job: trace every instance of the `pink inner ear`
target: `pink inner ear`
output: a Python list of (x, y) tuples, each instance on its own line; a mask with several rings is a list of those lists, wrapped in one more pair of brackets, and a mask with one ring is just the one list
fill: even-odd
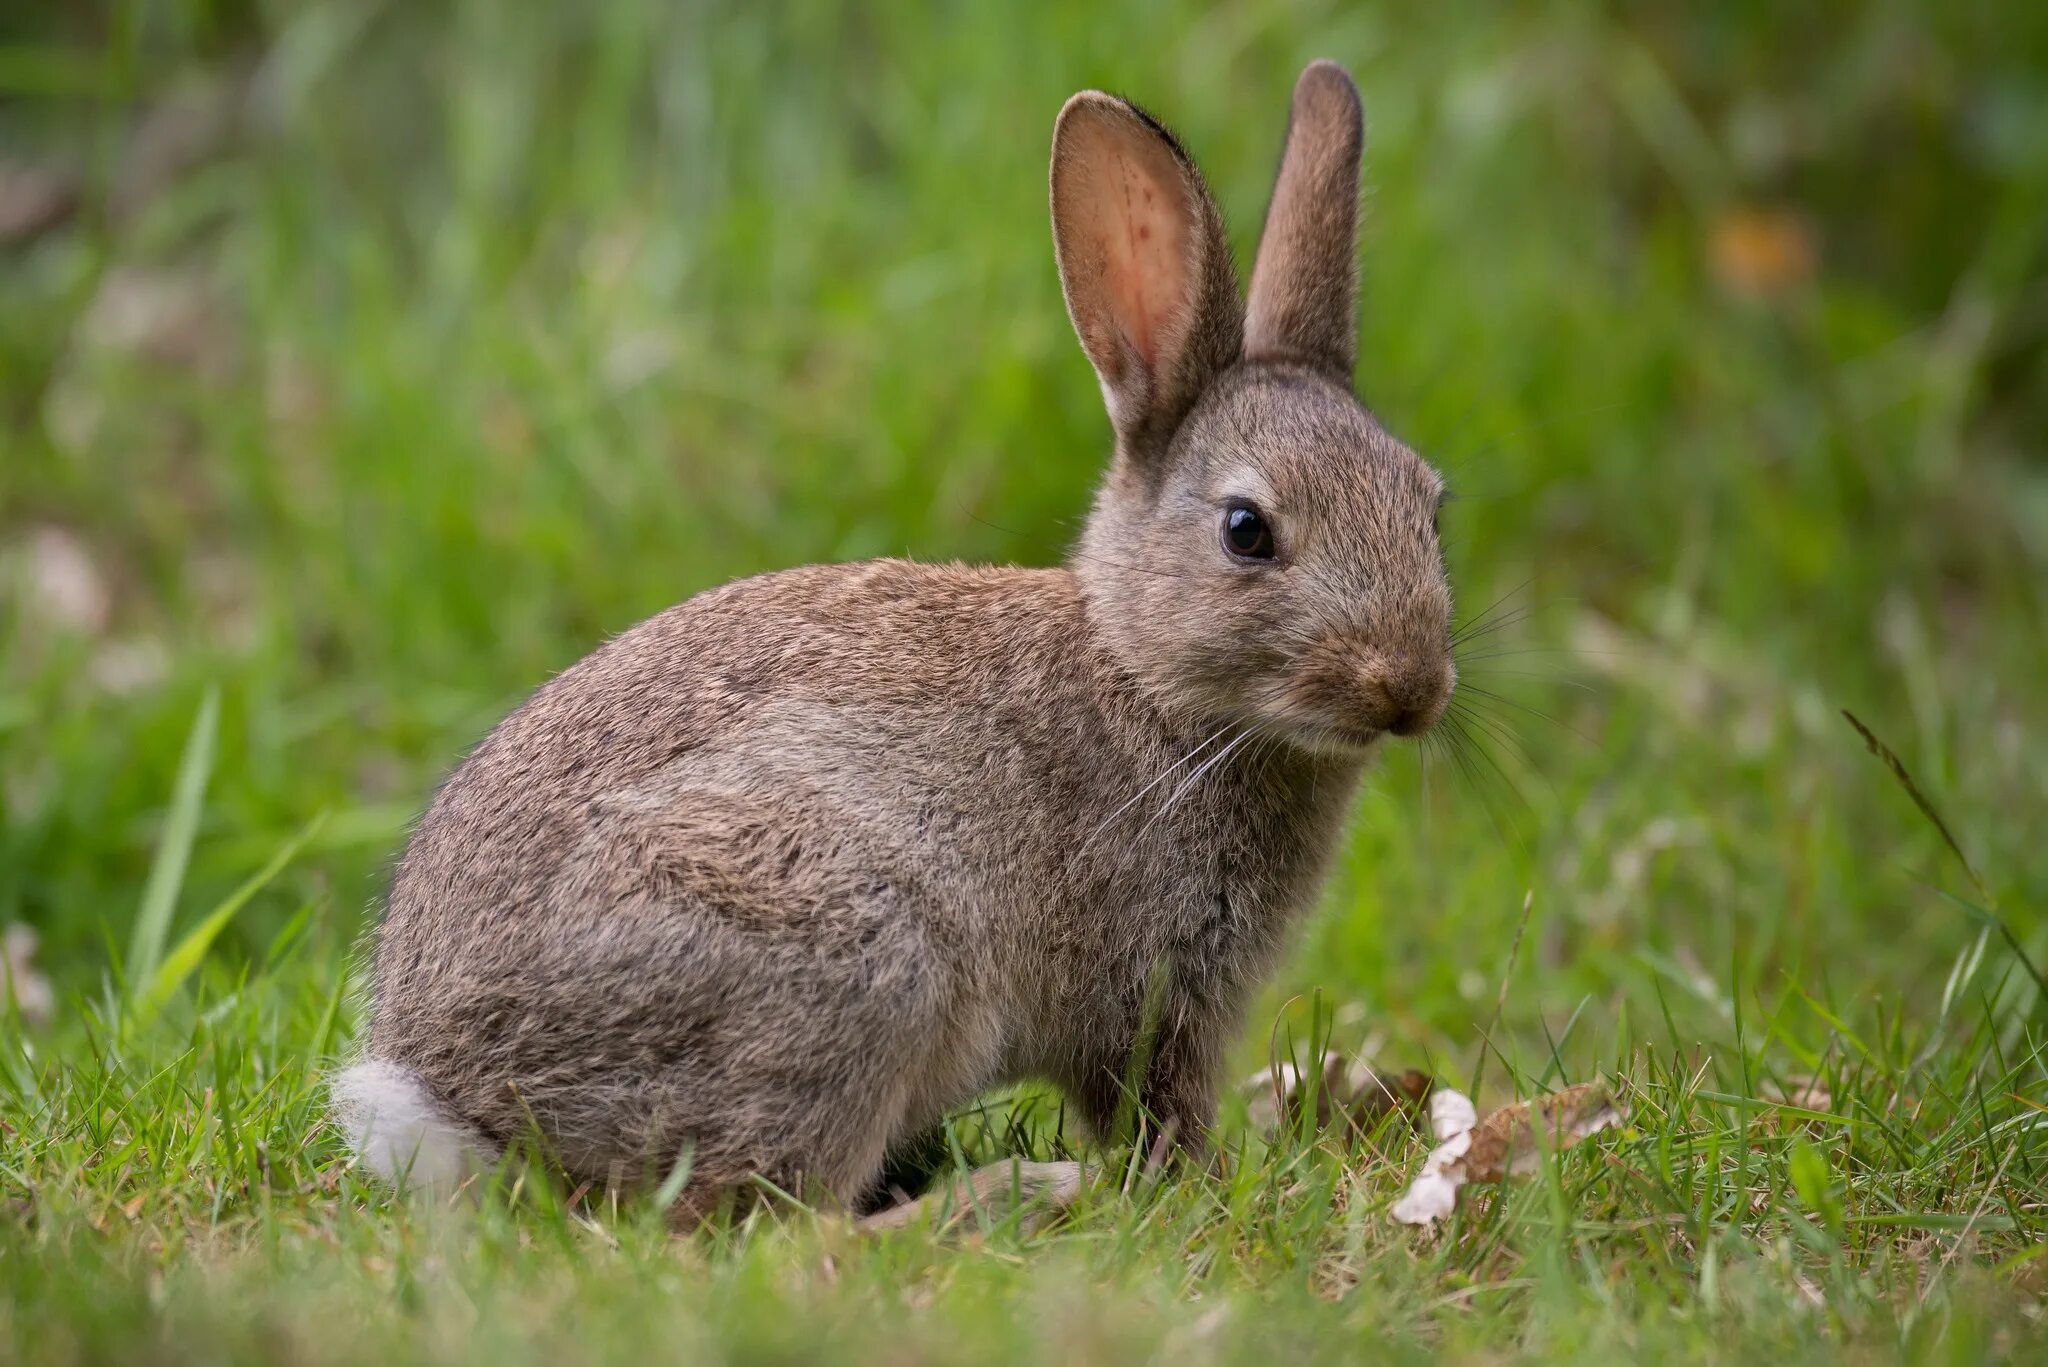
[(1126, 126), (1120, 121), (1091, 128), (1093, 145), (1081, 150), (1072, 168), (1075, 226), (1098, 266), (1096, 305), (1109, 316), (1102, 320), (1115, 335), (1085, 336), (1098, 328), (1084, 327), (1084, 340), (1099, 371), (1112, 383), (1122, 382), (1126, 347), (1148, 374), (1158, 371), (1164, 353), (1185, 334), (1189, 306), (1190, 232), (1186, 192), (1178, 162), (1154, 132), (1133, 120)]
[(1118, 325), (1148, 371), (1157, 369), (1162, 333), (1173, 334), (1186, 308), (1186, 221), (1179, 184), (1163, 185), (1121, 153), (1115, 159), (1115, 210), (1106, 226), (1108, 271)]

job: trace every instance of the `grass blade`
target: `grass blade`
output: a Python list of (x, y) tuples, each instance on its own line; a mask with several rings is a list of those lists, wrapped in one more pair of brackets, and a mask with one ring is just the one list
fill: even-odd
[(212, 943), (240, 911), (291, 862), (318, 831), (326, 818), (324, 813), (316, 817), (275, 853), (269, 862), (220, 903), (175, 945), (146, 984), (139, 984), (132, 1014), (139, 1020), (147, 1020), (179, 989), (205, 956)]
[[(1849, 710), (1843, 709), (1842, 714), (1861, 736), (1872, 753), (1884, 763), (1922, 813), (1936, 829), (1962, 866), (1967, 877), (1985, 903), (1980, 906), (1935, 887), (1937, 893), (1966, 911), (1982, 924), (1997, 929), (2008, 947), (2032, 977), (2043, 998), (2048, 1000), (2048, 979), (2030, 958), (1999, 912), (1996, 900), (1963, 851), (1945, 821), (1920, 789), (1898, 756)], [(1944, 1016), (1948, 1005), (1945, 994)]]
[(651, 1205), (656, 1214), (665, 1216), (681, 1196), (688, 1183), (694, 1167), (694, 1146), (685, 1146), (674, 1164), (654, 1194)]
[(2002, 916), (1943, 889), (1936, 887), (1932, 890), (1939, 896), (1956, 906), (1987, 929), (1996, 929), (2008, 948), (2033, 980), (2042, 1000), (2048, 1000), (2048, 979), (2027, 953)]
[(1842, 715), (1860, 735), (1870, 750), (1889, 770), (1921, 812), (1935, 828), (1962, 866), (1967, 876), (1987, 902), (1992, 900), (1988, 891), (1945, 821), (1919, 787), (1896, 753), (1882, 741), (1852, 712), (1842, 708)]
[(131, 993), (140, 993), (157, 973), (196, 832), (214, 756), (219, 714), (219, 689), (209, 687), (184, 747), (169, 813), (159, 837), (124, 967)]

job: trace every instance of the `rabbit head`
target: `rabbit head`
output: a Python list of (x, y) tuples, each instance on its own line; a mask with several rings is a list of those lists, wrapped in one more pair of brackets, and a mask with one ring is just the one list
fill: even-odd
[(1070, 318), (1100, 381), (1117, 449), (1074, 560), (1093, 618), (1119, 661), (1169, 709), (1252, 724), (1310, 751), (1355, 755), (1384, 734), (1417, 735), (1442, 718), (1456, 680), (1451, 648), (1451, 596), (1435, 525), (1444, 483), (1431, 467), (1382, 429), (1354, 396), (1357, 201), (1363, 129), (1358, 93), (1341, 67), (1321, 61), (1305, 70), (1294, 93), (1285, 147), (1246, 302), (1241, 301), (1219, 212), (1191, 158), (1165, 128), (1130, 102), (1094, 91), (1072, 97), (1055, 126), (1050, 201), (1057, 257)]

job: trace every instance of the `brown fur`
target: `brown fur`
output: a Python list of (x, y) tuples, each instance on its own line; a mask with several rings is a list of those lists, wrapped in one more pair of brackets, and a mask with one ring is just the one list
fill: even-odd
[[(1377, 733), (1432, 724), (1450, 696), (1449, 594), (1433, 529), (1438, 476), (1377, 426), (1349, 392), (1357, 95), (1334, 66), (1304, 74), (1253, 298), (1279, 342), (1251, 360), (1219, 215), (1186, 153), (1149, 117), (1108, 95), (1076, 95), (1059, 118), (1051, 177), (1055, 237), (1069, 308), (1111, 405), (1118, 450), (1070, 567), (1041, 571), (881, 562), (788, 570), (704, 593), (628, 631), (546, 685), (481, 743), (434, 801), (400, 864), (377, 943), (369, 1058), (410, 1070), (453, 1126), (497, 1146), (535, 1125), (569, 1170), (598, 1180), (643, 1178), (692, 1153), (691, 1209), (755, 1174), (856, 1202), (876, 1179), (886, 1150), (993, 1084), (1050, 1078), (1098, 1130), (1116, 1116), (1152, 992), (1156, 1030), (1137, 1100), (1160, 1122), (1198, 1139), (1212, 1119), (1221, 1054), (1296, 915), (1312, 902)], [(1275, 526), (1280, 554), (1267, 565), (1234, 562), (1219, 544), (1220, 507), (1231, 497), (1254, 498)]]

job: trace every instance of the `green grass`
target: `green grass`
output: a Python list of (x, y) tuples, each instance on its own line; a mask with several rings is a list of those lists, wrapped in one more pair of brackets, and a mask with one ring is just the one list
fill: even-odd
[[(2006, 5), (1538, 6), (1512, 15), (1373, 4), (897, 7), (248, 3), (157, 2), (0, 18), (0, 152), (76, 180), (72, 218), (0, 249), (0, 920), (33, 924), (62, 1000), (52, 1023), (0, 1022), (0, 1360), (845, 1359), (939, 1361), (1453, 1356), (2026, 1359), (2047, 1346), (2048, 1084), (2038, 966), (2048, 962), (2048, 456), (2048, 12)], [(543, 1180), (511, 1176), (477, 1209), (408, 1209), (360, 1182), (321, 1120), (320, 1075), (358, 1026), (352, 951), (410, 821), (453, 760), (533, 685), (631, 622), (701, 587), (778, 565), (888, 553), (1052, 563), (1072, 536), (1108, 440), (1096, 390), (1061, 310), (1045, 221), (1044, 156), (1060, 100), (1084, 84), (1126, 90), (1174, 122), (1207, 170), (1248, 260), (1295, 71), (1328, 54), (1358, 75), (1370, 121), (1360, 390), (1386, 422), (1451, 476), (1450, 556), (1465, 605), (1507, 604), (1467, 666), (1490, 756), (1467, 771), (1402, 750), (1373, 777), (1327, 900), (1251, 1018), (1234, 1067), (1322, 1038), (1469, 1083), (1495, 1101), (1598, 1075), (1622, 1080), (1633, 1125), (1565, 1153), (1428, 1238), (1385, 1218), (1425, 1146), (1408, 1133), (1258, 1135), (1235, 1106), (1223, 1118), (1226, 1175), (1128, 1174), (1129, 1151), (1065, 1225), (856, 1240), (838, 1221), (785, 1210), (674, 1242), (651, 1209), (574, 1208)], [(956, 1125), (962, 1159), (1059, 1150), (1055, 1105), (1022, 1095)], [(165, 158), (165, 109), (231, 109), (204, 157)], [(1838, 713), (1847, 707), (1898, 753), (1956, 849)], [(1774, 1107), (1813, 1078), (1827, 1091), (1815, 1115)]]

